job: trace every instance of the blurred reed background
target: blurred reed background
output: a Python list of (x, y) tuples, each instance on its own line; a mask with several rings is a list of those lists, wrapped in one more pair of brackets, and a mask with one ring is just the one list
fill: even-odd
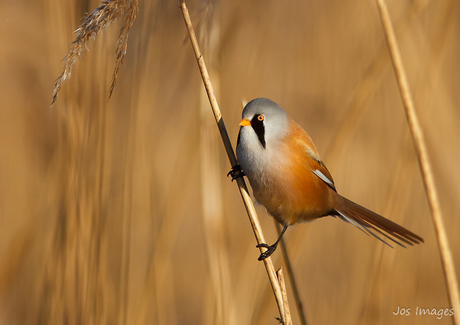
[[(262, 263), (256, 262), (259, 252), (236, 186), (225, 176), (230, 167), (217, 134), (177, 1), (141, 1), (138, 17), (130, 33), (127, 57), (112, 98), (106, 101), (115, 59), (114, 49), (122, 21), (113, 24), (88, 45), (90, 50), (77, 62), (54, 107), (49, 109), (53, 84), (83, 16), (99, 6), (99, 0), (0, 1), (1, 46), (0, 51), (0, 225), (0, 324), (276, 324), (277, 310)], [(448, 308), (448, 303), (437, 246), (416, 159), (376, 7), (375, 1), (193, 1), (188, 1), (230, 136), (235, 146), (242, 101), (265, 96), (279, 103), (313, 138), (335, 180), (339, 192), (421, 235), (426, 243), (409, 249), (389, 248), (338, 219), (328, 218), (296, 227), (285, 235), (309, 324), (450, 324), (452, 317), (416, 316), (416, 308)], [(459, 270), (460, 174), (457, 170), (460, 156), (460, 90), (460, 4), (454, 0), (387, 1), (431, 154), (451, 246)], [(275, 226), (262, 207), (257, 207), (269, 243), (276, 238)], [(410, 308), (410, 316), (394, 316), (397, 308)], [(300, 323), (288, 288), (294, 324)], [(275, 267), (282, 266), (281, 251), (274, 253)]]

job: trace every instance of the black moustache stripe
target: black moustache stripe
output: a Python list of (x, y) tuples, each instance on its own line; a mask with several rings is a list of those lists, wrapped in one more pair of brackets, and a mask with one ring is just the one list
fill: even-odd
[(259, 140), (264, 149), (266, 148), (264, 122), (259, 120), (258, 117), (259, 119), (260, 114), (258, 114), (254, 116), (251, 121), (251, 125), (255, 132), (258, 137)]

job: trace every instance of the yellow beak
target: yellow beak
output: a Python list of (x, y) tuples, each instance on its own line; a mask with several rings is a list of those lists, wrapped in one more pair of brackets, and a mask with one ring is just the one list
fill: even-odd
[(245, 126), (250, 126), (251, 124), (251, 122), (247, 119), (242, 119), (239, 124), (239, 125), (244, 127)]

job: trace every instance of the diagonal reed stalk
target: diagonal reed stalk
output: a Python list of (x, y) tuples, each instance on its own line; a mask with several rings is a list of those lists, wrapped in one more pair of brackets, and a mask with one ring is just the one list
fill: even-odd
[[(307, 325), (306, 317), (303, 306), (300, 296), (296, 280), (287, 248), (284, 240), (282, 237), (281, 242), (281, 248), (283, 256), (286, 266), (289, 278), (291, 282), (291, 285), (293, 292), (295, 302), (299, 316), (300, 322), (303, 325)], [(275, 221), (275, 226), (279, 236), (280, 236), (282, 229), (281, 225)]]
[(278, 280), (280, 284), (283, 299), (285, 311), (285, 321), (282, 323), (285, 325), (293, 325), (289, 306), (288, 304), (286, 287), (284, 279), (284, 275), (282, 269), (283, 268), (279, 268), (277, 272), (276, 272)]
[[(192, 24), (189, 13), (184, 0), (180, 0), (181, 9), (189, 36), (197, 61), (203, 81), (211, 106), (220, 134), (230, 162), (232, 167), (237, 165), (237, 160), (230, 141), (213, 89), (207, 69), (202, 55), (199, 46)], [(253, 204), (247, 189), (244, 179), (240, 176), (236, 181), (251, 223), (258, 244), (266, 242)], [(285, 323), (286, 319), (285, 310), (285, 305), (288, 301), (283, 298), (282, 292), (271, 258), (266, 258), (264, 263), (280, 314), (281, 322)], [(265, 251), (265, 248), (260, 248), (261, 252)]]
[[(214, 119), (209, 112), (207, 95), (204, 89), (200, 93), (200, 161), (201, 195), (202, 217), (208, 258), (210, 277), (213, 292), (212, 303), (210, 307), (214, 316), (214, 324), (232, 324), (233, 320), (238, 319), (239, 315), (233, 298), (231, 270), (227, 246), (225, 242), (225, 223), (222, 199), (222, 193), (221, 178), (222, 172), (219, 162), (219, 136), (215, 131)], [(211, 57), (210, 62), (217, 62), (211, 56), (216, 56), (218, 43), (219, 27), (208, 30), (208, 52)], [(216, 72), (214, 82), (219, 97), (219, 76)], [(212, 64), (208, 67), (212, 73), (215, 68)], [(200, 24), (200, 29), (204, 31), (206, 24)], [(203, 10), (209, 10), (209, 6)]]
[(406, 115), (416, 151), (427, 197), (440, 253), (450, 306), (454, 309), (454, 314), (452, 319), (454, 324), (459, 324), (456, 316), (460, 309), (460, 299), (458, 285), (453, 258), (444, 224), (431, 164), (426, 145), (423, 131), (418, 118), (406, 74), (399, 47), (385, 0), (377, 0), (380, 18), (382, 22), (384, 32), (393, 64)]

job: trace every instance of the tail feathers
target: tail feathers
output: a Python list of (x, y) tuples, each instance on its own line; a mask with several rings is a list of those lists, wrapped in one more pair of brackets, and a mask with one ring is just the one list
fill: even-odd
[(374, 237), (393, 248), (390, 244), (376, 234), (373, 232), (375, 232), (396, 244), (406, 248), (405, 244), (410, 245), (419, 244), (425, 241), (422, 238), (403, 227), (357, 204), (347, 199), (342, 197), (343, 201), (341, 203), (340, 208), (336, 209), (337, 214), (336, 216), (343, 220), (352, 224), (365, 233)]

